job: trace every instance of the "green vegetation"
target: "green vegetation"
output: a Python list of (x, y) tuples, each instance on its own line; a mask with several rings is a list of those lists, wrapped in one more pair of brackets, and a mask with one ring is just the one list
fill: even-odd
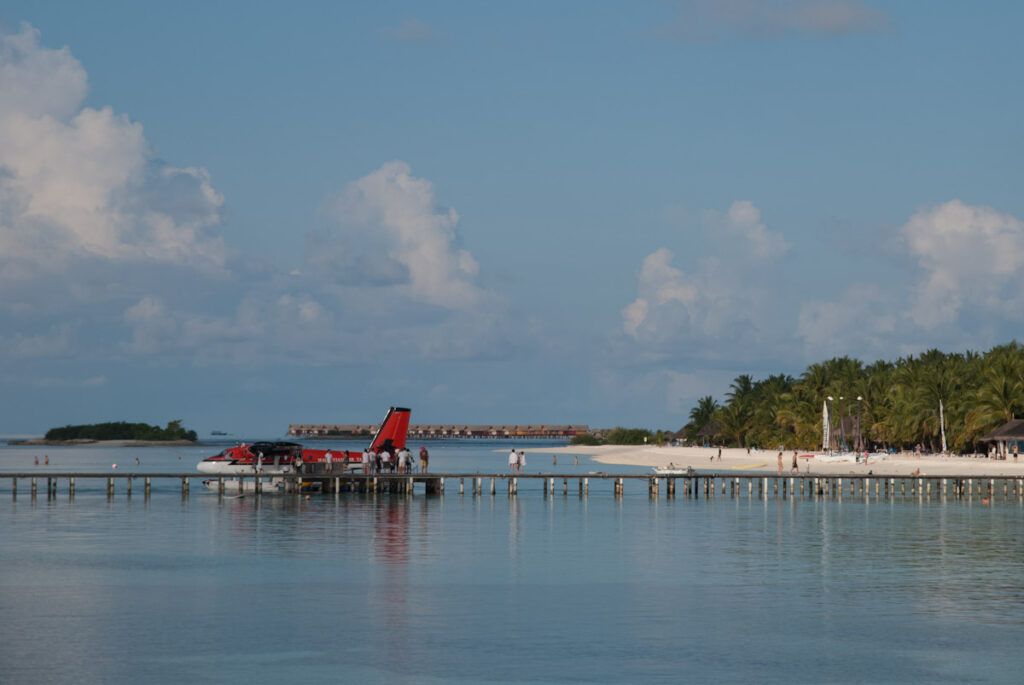
[(586, 445), (593, 446), (602, 444), (602, 442), (595, 436), (589, 433), (583, 433), (573, 436), (570, 444), (575, 445)]
[(45, 436), (46, 440), (59, 441), (88, 439), (95, 440), (130, 440), (163, 441), (184, 440), (195, 441), (197, 436), (195, 431), (183, 429), (181, 419), (168, 422), (166, 429), (141, 423), (114, 422), (85, 425), (72, 425), (50, 429)]
[(581, 434), (573, 437), (571, 444), (576, 445), (602, 445), (606, 444), (621, 445), (661, 444), (671, 441), (673, 434), (669, 431), (658, 430), (654, 432), (646, 429), (616, 427), (604, 435), (603, 439), (591, 434)]
[(646, 429), (636, 428), (628, 428), (616, 427), (607, 434), (604, 441), (606, 444), (623, 445), (637, 445), (644, 444), (649, 441), (653, 444), (654, 440), (654, 434), (650, 431)]
[(756, 382), (747, 374), (734, 379), (721, 406), (710, 396), (702, 398), (691, 411), (684, 432), (689, 442), (711, 442), (768, 448), (784, 445), (791, 448), (810, 449), (822, 445), (822, 405), (832, 395), (833, 433), (839, 441), (841, 416), (846, 418), (843, 424), (847, 447), (854, 447), (858, 410), (862, 435), (869, 449), (891, 447), (909, 449), (919, 444), (934, 452), (941, 448), (939, 402), (943, 403), (948, 448), (956, 452), (975, 451), (983, 446), (978, 438), (1024, 411), (1024, 347), (1015, 341), (984, 352), (944, 353), (936, 349), (890, 362), (881, 360), (866, 366), (861, 361), (844, 356), (812, 365), (798, 378), (778, 374)]

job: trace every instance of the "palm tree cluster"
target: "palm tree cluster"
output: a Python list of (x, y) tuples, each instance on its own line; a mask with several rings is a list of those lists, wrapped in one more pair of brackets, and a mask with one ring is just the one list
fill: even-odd
[(811, 449), (822, 446), (822, 405), (831, 395), (834, 432), (844, 435), (847, 447), (854, 448), (857, 420), (866, 449), (912, 449), (916, 444), (929, 451), (941, 450), (940, 400), (944, 410), (946, 441), (951, 452), (968, 452), (978, 450), (983, 435), (1024, 411), (1024, 347), (1016, 341), (982, 352), (945, 353), (936, 349), (890, 362), (881, 360), (869, 365), (845, 356), (810, 365), (798, 378), (777, 374), (755, 382), (750, 375), (740, 375), (732, 382), (721, 406), (711, 395), (700, 399), (689, 415), (690, 420), (684, 429), (688, 441), (711, 441), (742, 447), (774, 448), (780, 445), (796, 449)]

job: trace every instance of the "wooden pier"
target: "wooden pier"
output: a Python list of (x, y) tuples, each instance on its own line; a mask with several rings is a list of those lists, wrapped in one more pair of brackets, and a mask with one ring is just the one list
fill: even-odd
[(16, 499), (20, 488), (27, 484), (30, 497), (36, 498), (42, 485), (48, 499), (57, 497), (59, 490), (74, 498), (77, 483), (99, 481), (105, 485), (108, 499), (120, 492), (129, 497), (133, 496), (133, 484), (140, 486), (144, 497), (150, 497), (153, 481), (180, 483), (181, 497), (188, 498), (193, 481), (217, 483), (216, 492), (221, 496), (242, 493), (261, 495), (270, 488), (270, 479), (283, 481), (286, 492), (302, 493), (313, 490), (328, 494), (339, 494), (345, 492), (412, 495), (418, 491), (428, 495), (444, 495), (447, 489), (461, 496), (507, 495), (513, 497), (524, 491), (541, 491), (544, 497), (568, 496), (571, 491), (581, 498), (589, 497), (591, 483), (609, 485), (614, 498), (624, 497), (627, 481), (634, 487), (646, 485), (648, 497), (658, 499), (663, 491), (666, 498), (701, 499), (731, 498), (786, 499), (939, 500), (1024, 501), (1024, 478), (1007, 476), (914, 476), (815, 474), (784, 475), (768, 474), (700, 473), (687, 476), (656, 476), (645, 474), (522, 474), (494, 473), (364, 474), (347, 472), (306, 474), (217, 476), (195, 473), (55, 473), (23, 472), (0, 474), (0, 479), (10, 479), (12, 497)]

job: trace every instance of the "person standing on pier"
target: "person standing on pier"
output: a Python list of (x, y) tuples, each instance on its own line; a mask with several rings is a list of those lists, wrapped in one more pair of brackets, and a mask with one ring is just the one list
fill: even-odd
[(421, 446), (419, 454), (420, 465), (420, 469), (422, 473), (428, 473), (428, 465), (429, 457), (428, 452), (425, 446)]
[(330, 450), (328, 450), (325, 455), (325, 471), (330, 474), (333, 470), (333, 456)]
[(526, 464), (525, 456), (525, 452), (521, 450), (518, 455), (518, 472), (522, 474)]
[(779, 451), (777, 459), (778, 467), (778, 474), (781, 475), (783, 468), (783, 451)]
[(397, 452), (398, 468), (398, 472), (403, 474), (406, 472), (407, 464), (407, 450), (402, 449)]
[(798, 453), (795, 449), (792, 458), (792, 462), (791, 473), (798, 473)]
[(362, 453), (361, 458), (362, 472), (365, 474), (370, 472), (370, 457), (369, 448), (366, 448)]
[(510, 470), (510, 473), (516, 473), (518, 466), (518, 457), (516, 452), (513, 448), (510, 453), (508, 458), (508, 462)]

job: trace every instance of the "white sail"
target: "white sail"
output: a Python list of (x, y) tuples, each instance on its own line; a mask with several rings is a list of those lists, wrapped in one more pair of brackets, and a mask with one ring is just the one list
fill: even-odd
[(822, 446), (823, 452), (828, 452), (830, 449), (830, 424), (828, 410), (827, 401), (823, 401), (823, 437)]
[(940, 422), (941, 440), (941, 450), (943, 454), (947, 453), (947, 446), (945, 430), (944, 423), (944, 416), (943, 403), (940, 398), (939, 405)]

